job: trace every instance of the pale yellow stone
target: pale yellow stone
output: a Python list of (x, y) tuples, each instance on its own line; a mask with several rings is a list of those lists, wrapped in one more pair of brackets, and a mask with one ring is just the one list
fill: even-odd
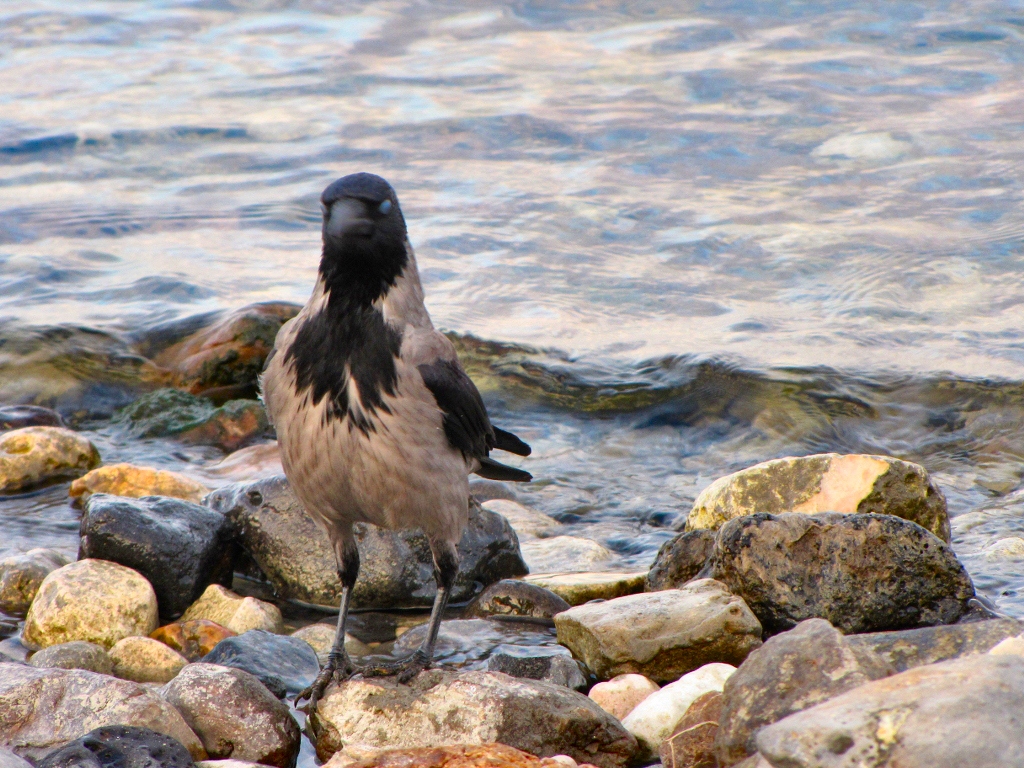
[(212, 584), (206, 589), (201, 597), (186, 610), (180, 620), (207, 619), (215, 622), (239, 634), (254, 629), (260, 629), (279, 634), (284, 632), (283, 616), (275, 605), (252, 597), (242, 597), (220, 585)]
[(557, 530), (561, 524), (553, 518), (541, 512), (529, 508), (514, 501), (502, 499), (495, 499), (481, 503), (482, 508), (501, 515), (508, 521), (520, 539), (545, 535)]
[(1017, 636), (1004, 639), (987, 652), (991, 655), (1011, 655), (1024, 656), (1024, 636)]
[(12, 430), (0, 435), (0, 493), (14, 492), (81, 475), (99, 464), (100, 458), (98, 451), (90, 441), (71, 430), (60, 427), (35, 426)]
[(624, 572), (603, 571), (601, 572), (537, 573), (526, 576), (523, 580), (552, 591), (571, 605), (579, 605), (595, 599), (611, 599), (644, 591), (644, 581), (647, 571), (631, 572)]
[(109, 654), (114, 664), (114, 675), (120, 678), (142, 683), (166, 683), (175, 677), (188, 662), (186, 658), (163, 643), (148, 637), (133, 636), (122, 639), (110, 649)]
[(599, 683), (593, 686), (588, 694), (589, 698), (614, 717), (621, 721), (643, 701), (652, 694), (661, 689), (658, 684), (642, 675), (632, 673), (619, 675), (608, 681)]
[(177, 498), (196, 503), (200, 503), (209, 490), (206, 486), (179, 473), (138, 466), (126, 463), (98, 467), (72, 483), (68, 494), (84, 503), (93, 493), (104, 493), (126, 497), (160, 496)]
[(792, 512), (811, 514), (822, 512), (856, 513), (860, 501), (872, 491), (875, 482), (888, 468), (888, 463), (872, 456), (855, 454), (838, 456), (831, 461), (828, 469), (821, 478), (819, 491), (804, 502), (793, 507)]

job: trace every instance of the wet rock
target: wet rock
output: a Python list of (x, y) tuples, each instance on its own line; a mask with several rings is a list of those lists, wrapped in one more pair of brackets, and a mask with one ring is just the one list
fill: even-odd
[(222, 640), (237, 635), (233, 631), (207, 619), (191, 619), (193, 620), (175, 622), (158, 628), (149, 636), (166, 645), (183, 656), (190, 662), (196, 662), (210, 652)]
[(568, 609), (570, 605), (559, 596), (547, 589), (520, 580), (504, 579), (487, 587), (465, 610), (463, 614), (464, 618), (482, 618), (495, 615), (551, 619), (556, 614)]
[(554, 573), (534, 574), (524, 577), (523, 581), (548, 589), (572, 605), (579, 605), (597, 599), (607, 600), (644, 591), (646, 572), (604, 572)]
[(230, 583), (233, 561), (231, 524), (223, 515), (206, 507), (176, 499), (157, 497), (131, 499), (97, 493), (89, 499), (81, 526), (79, 558), (101, 558), (135, 569), (149, 580), (157, 596), (161, 616), (168, 619), (178, 617), (215, 581)]
[(120, 678), (142, 683), (165, 683), (173, 679), (185, 666), (188, 662), (186, 658), (166, 645), (152, 638), (135, 636), (122, 639), (110, 649), (109, 655), (114, 665), (114, 674)]
[(5, 431), (35, 426), (45, 426), (64, 427), (65, 423), (59, 413), (48, 408), (32, 405), (14, 405), (0, 407), (0, 431)]
[(293, 764), (299, 749), (300, 736), (299, 729), (287, 706), (276, 699), (256, 677), (240, 669), (205, 663), (191, 664), (161, 690), (162, 695), (181, 713), (188, 724), (199, 737), (210, 758), (229, 758), (288, 768)]
[(756, 751), (754, 740), (759, 728), (888, 674), (894, 672), (884, 660), (867, 653), (855, 653), (841, 633), (824, 620), (812, 619), (801, 623), (791, 630), (771, 638), (760, 648), (752, 653), (725, 685), (720, 723), (716, 739), (717, 756), (722, 765), (733, 765)]
[(193, 758), (202, 759), (206, 756), (200, 742), (174, 707), (143, 685), (81, 670), (39, 669), (30, 666), (11, 663), (0, 665), (0, 746), (9, 748), (30, 759), (38, 759), (60, 745), (100, 727), (128, 723), (172, 737), (186, 747)]
[(719, 768), (714, 749), (714, 741), (718, 730), (723, 696), (720, 691), (709, 691), (696, 699), (690, 706), (669, 737), (664, 741), (659, 749), (659, 756), (665, 768)]
[(211, 584), (203, 593), (200, 598), (187, 609), (181, 618), (182, 622), (198, 619), (206, 619), (216, 623), (238, 634), (257, 629), (279, 634), (284, 631), (283, 619), (279, 609), (273, 604), (250, 597), (242, 597), (218, 584)]
[(1024, 658), (1008, 655), (993, 656), (988, 654), (922, 666), (854, 689), (762, 729), (755, 738), (758, 750), (772, 766), (784, 765), (799, 768), (815, 766), (866, 765), (881, 768), (961, 768), (965, 766), (1007, 766), (1024, 764), (1024, 745), (1019, 724), (1024, 702)]
[(282, 324), (296, 315), (300, 307), (286, 302), (269, 302), (247, 306), (235, 311), (156, 352), (157, 342), (150, 342), (154, 362), (170, 372), (173, 386), (197, 394), (201, 392), (232, 392), (239, 396), (253, 396), (257, 388), (257, 379), (273, 346), (278, 331)]
[(708, 574), (726, 584), (733, 593), (743, 597), (769, 634), (784, 630), (807, 618), (824, 618), (845, 633), (904, 629), (916, 626), (953, 623), (962, 615), (974, 593), (972, 582), (948, 545), (916, 524), (888, 515), (848, 515), (825, 513), (815, 515), (789, 514), (776, 516), (759, 514), (732, 520), (719, 531)]
[[(291, 637), (303, 640), (313, 648), (321, 665), (326, 664), (329, 652), (333, 645), (336, 635), (336, 627), (334, 623), (328, 624), (320, 623), (306, 626), (292, 633)], [(345, 649), (351, 658), (370, 654), (370, 648), (365, 644), (350, 634), (346, 633), (344, 644)]]
[(945, 497), (924, 469), (918, 465), (885, 456), (820, 454), (809, 456), (778, 459), (762, 463), (716, 480), (698, 496), (687, 520), (687, 530), (706, 529), (716, 530), (729, 520), (759, 513), (777, 514), (790, 513), (816, 514), (825, 512), (892, 515), (917, 523), (948, 543), (951, 537)]
[(0, 435), (0, 493), (10, 493), (24, 491), (40, 486), (78, 477), (98, 465), (100, 461), (99, 453), (89, 440), (66, 428), (39, 426), (12, 430)]
[(40, 586), (47, 575), (53, 571), (68, 564), (68, 559), (54, 549), (35, 548), (22, 555), (17, 555), (0, 560), (0, 612), (15, 616), (25, 616)]
[(529, 508), (513, 500), (497, 499), (485, 501), (481, 503), (482, 508), (500, 515), (506, 519), (515, 531), (521, 542), (526, 538), (548, 535), (561, 528), (561, 524), (553, 518), (541, 512)]
[(297, 638), (277, 635), (261, 630), (251, 630), (234, 637), (228, 638), (219, 643), (202, 661), (208, 664), (215, 664), (240, 669), (254, 675), (278, 698), (297, 693), (309, 686), (319, 672), (320, 667), (316, 654), (308, 643)]
[(761, 626), (741, 598), (729, 593), (723, 584), (708, 578), (691, 582), (680, 589), (631, 595), (604, 602), (576, 606), (554, 618), (559, 642), (565, 645), (602, 680), (626, 673), (640, 673), (659, 683), (670, 682), (695, 669), (713, 662), (740, 664), (751, 651), (761, 645)]
[[(530, 653), (541, 653), (545, 647), (564, 651), (557, 643), (552, 630), (545, 626), (477, 619), (443, 621), (440, 627), (435, 648), (435, 660), (439, 665), (478, 668), (484, 667), (489, 656), (502, 648), (513, 645), (522, 647)], [(393, 653), (398, 656), (407, 655), (419, 648), (426, 636), (427, 624), (423, 623), (410, 629), (400, 636), (393, 647)]]
[(475, 478), (470, 480), (469, 486), (471, 495), (475, 497), (481, 504), (488, 501), (495, 500), (506, 500), (516, 502), (518, 501), (518, 497), (513, 488), (507, 484), (499, 481)]
[(587, 686), (587, 679), (579, 664), (566, 649), (556, 646), (526, 648), (512, 645), (500, 645), (493, 650), (487, 661), (487, 670), (506, 674), (513, 677), (545, 681), (577, 690), (584, 690)]
[(614, 558), (614, 553), (596, 541), (581, 537), (564, 535), (547, 538), (525, 538), (520, 543), (523, 558), (532, 573), (546, 573), (558, 570), (575, 569), (586, 571), (607, 563)]
[(113, 661), (103, 647), (94, 643), (82, 641), (75, 641), (48, 647), (33, 654), (28, 663), (37, 668), (48, 668), (79, 669), (107, 675), (114, 675)]
[[(282, 598), (337, 607), (341, 589), (334, 556), (326, 535), (303, 510), (282, 476), (247, 484), (236, 484), (212, 493), (206, 503), (227, 515), (239, 528), (242, 545), (258, 564)], [(362, 564), (352, 598), (354, 608), (389, 608), (431, 605), (436, 590), (432, 560), (425, 535), (418, 531), (393, 532), (358, 523), (354, 530)], [(470, 505), (469, 524), (458, 545), (461, 558), (460, 570), (452, 595), (453, 602), (468, 600), (481, 585), (527, 573), (515, 534), (503, 518), (480, 508), (475, 502)]]
[(38, 764), (39, 768), (150, 768), (155, 765), (164, 768), (191, 768), (194, 764), (188, 750), (173, 738), (146, 728), (124, 725), (112, 725), (99, 728), (49, 754)]
[(69, 494), (79, 504), (85, 504), (93, 494), (103, 493), (115, 496), (137, 498), (148, 496), (156, 496), (180, 499), (198, 504), (210, 490), (203, 485), (179, 473), (122, 463), (96, 468), (71, 483)]
[(580, 764), (566, 755), (539, 758), (525, 752), (500, 744), (460, 745), (403, 749), (357, 750), (358, 757), (350, 756), (346, 751), (336, 753), (329, 762), (324, 764), (324, 768), (481, 768), (485, 766), (496, 768), (591, 768), (590, 764)]
[(18, 756), (12, 751), (6, 749), (0, 748), (0, 768), (34, 768), (32, 764)]
[(562, 754), (606, 768), (626, 765), (636, 750), (635, 740), (614, 719), (586, 697), (567, 688), (538, 681), (523, 680), (492, 672), (445, 672), (429, 669), (404, 686), (390, 679), (353, 680), (330, 687), (311, 720), (319, 758), (326, 759), (341, 748), (376, 749), (500, 743), (540, 756)]
[(735, 672), (736, 668), (728, 664), (707, 664), (683, 676), (678, 680), (665, 686), (641, 702), (623, 721), (623, 725), (636, 739), (641, 749), (648, 756), (657, 755), (662, 744), (671, 734), (692, 704), (701, 696), (711, 691), (721, 691), (727, 679)]
[(716, 534), (708, 529), (684, 532), (662, 545), (646, 578), (645, 591), (655, 591), (676, 588), (696, 578), (713, 551)]
[(121, 565), (103, 560), (87, 559), (75, 562), (51, 572), (43, 581), (27, 615), (23, 638), (27, 646), (38, 648), (79, 640), (90, 641), (109, 648), (124, 637), (149, 634), (157, 627), (157, 598), (149, 582), (137, 572)]
[(173, 389), (162, 389), (146, 394), (117, 413), (113, 421), (129, 430), (131, 434), (141, 437), (173, 436), (185, 442), (202, 445), (215, 445), (227, 451), (233, 451), (265, 435), (270, 427), (263, 404), (255, 400), (232, 400), (217, 408), (210, 400)]
[(603, 709), (621, 722), (624, 718), (637, 706), (649, 696), (660, 689), (658, 684), (642, 675), (634, 674), (624, 674), (615, 677), (608, 681), (596, 684), (589, 692), (588, 696)]
[(867, 633), (847, 636), (844, 641), (856, 654), (866, 650), (885, 660), (898, 673), (914, 667), (957, 658), (969, 654), (987, 652), (999, 643), (1024, 631), (1024, 623), (1011, 619), (993, 619), (963, 624), (920, 628), (895, 632)]

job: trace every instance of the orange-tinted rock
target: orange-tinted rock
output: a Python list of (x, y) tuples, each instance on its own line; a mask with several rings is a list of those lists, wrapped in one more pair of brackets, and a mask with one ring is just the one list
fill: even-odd
[(191, 662), (198, 661), (213, 649), (222, 639), (235, 636), (235, 632), (207, 619), (194, 619), (176, 622), (160, 627), (149, 636), (167, 645), (182, 655)]
[(198, 504), (210, 490), (200, 483), (176, 472), (137, 466), (125, 463), (100, 467), (73, 481), (68, 493), (79, 504), (84, 504), (93, 493), (105, 493), (118, 496), (137, 498), (145, 496), (160, 496), (183, 499)]
[(589, 763), (578, 764), (570, 758), (563, 756), (551, 758), (539, 758), (517, 749), (505, 745), (493, 743), (480, 745), (463, 745), (385, 750), (369, 755), (350, 757), (340, 752), (326, 764), (323, 768), (572, 768), (575, 764), (581, 768), (593, 768)]
[(714, 742), (719, 726), (719, 719), (722, 708), (722, 693), (718, 691), (709, 691), (696, 699), (690, 706), (669, 738), (662, 743), (659, 752), (663, 765), (667, 768), (717, 768), (718, 764), (714, 752)]

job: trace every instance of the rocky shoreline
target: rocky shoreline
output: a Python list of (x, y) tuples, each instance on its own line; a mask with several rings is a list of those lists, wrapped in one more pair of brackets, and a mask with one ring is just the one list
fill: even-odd
[[(309, 720), (289, 703), (316, 675), (334, 636), (332, 620), (315, 612), (336, 603), (340, 587), (326, 540), (297, 503), (279, 469), (260, 402), (247, 398), (287, 305), (243, 309), (211, 325), (148, 340), (153, 390), (114, 414), (111, 424), (133, 435), (160, 435), (223, 448), (233, 483), (214, 489), (195, 477), (126, 464), (103, 465), (99, 451), (54, 411), (21, 405), (0, 409), (0, 490), (12, 494), (73, 479), (69, 494), (82, 513), (77, 561), (52, 550), (36, 549), (0, 561), (0, 610), (9, 638), (0, 643), (0, 766), (293, 766), (305, 737), (326, 766), (622, 766), (662, 764), (671, 768), (1024, 765), (1024, 744), (1014, 714), (1024, 702), (1024, 623), (995, 614), (983, 601), (951, 548), (945, 498), (923, 467), (888, 456), (824, 454), (770, 461), (718, 479), (700, 494), (677, 536), (663, 546), (648, 572), (603, 571), (611, 553), (596, 541), (561, 533), (557, 519), (519, 503), (513, 491), (493, 482), (474, 483), (470, 525), (459, 546), (463, 564), (452, 610), (438, 640), (439, 664), (404, 686), (383, 678), (334, 684)], [(367, 527), (358, 532), (362, 566), (347, 649), (354, 658), (401, 652), (416, 645), (433, 592), (429, 550), (418, 532), (390, 533)]]

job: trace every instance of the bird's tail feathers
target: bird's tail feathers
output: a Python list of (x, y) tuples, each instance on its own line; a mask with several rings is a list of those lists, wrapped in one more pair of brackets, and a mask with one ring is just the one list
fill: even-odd
[(513, 434), (497, 427), (493, 427), (495, 438), (495, 447), (501, 450), (506, 451), (521, 456), (529, 456), (532, 450), (530, 446)]
[(476, 470), (475, 474), (488, 479), (503, 481), (526, 482), (532, 480), (532, 475), (523, 470), (505, 465), (486, 457), (479, 459), (480, 464), (480, 468)]

